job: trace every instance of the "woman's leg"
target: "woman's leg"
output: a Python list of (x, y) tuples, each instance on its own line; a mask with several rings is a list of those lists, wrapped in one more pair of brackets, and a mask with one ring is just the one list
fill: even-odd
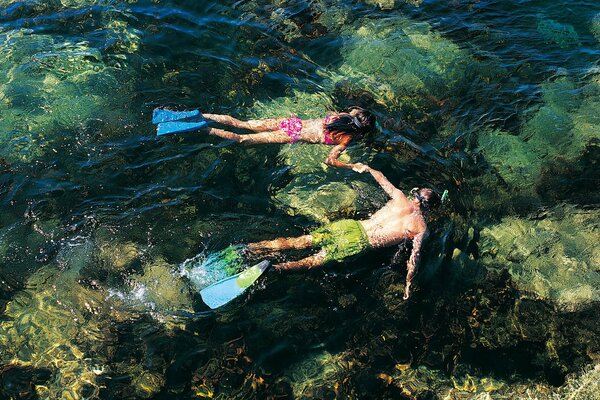
[(280, 144), (289, 143), (291, 138), (283, 131), (281, 130), (262, 132), (253, 134), (239, 134), (216, 128), (208, 128), (208, 134), (235, 141), (239, 143), (256, 144), (276, 143)]
[(256, 132), (271, 131), (279, 130), (280, 123), (284, 119), (270, 119), (254, 120), (242, 121), (227, 115), (211, 114), (203, 114), (204, 117), (219, 123), (232, 126), (237, 128), (251, 130)]
[(325, 261), (326, 257), (326, 253), (325, 249), (323, 249), (317, 253), (313, 255), (297, 261), (293, 261), (276, 264), (273, 267), (280, 270), (303, 269), (310, 269), (314, 267), (322, 265)]

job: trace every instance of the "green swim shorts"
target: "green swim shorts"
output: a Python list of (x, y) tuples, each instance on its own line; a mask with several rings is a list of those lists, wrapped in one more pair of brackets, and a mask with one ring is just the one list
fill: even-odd
[(313, 245), (321, 247), (326, 250), (326, 255), (325, 262), (336, 261), (341, 261), (348, 257), (355, 255), (369, 248), (370, 244), (366, 233), (361, 223), (355, 220), (346, 219), (334, 222), (317, 229), (310, 233)]

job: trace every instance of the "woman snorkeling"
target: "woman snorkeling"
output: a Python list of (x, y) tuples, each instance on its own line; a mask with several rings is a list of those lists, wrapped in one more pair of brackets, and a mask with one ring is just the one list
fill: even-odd
[(376, 119), (372, 113), (360, 107), (351, 107), (345, 112), (328, 115), (324, 118), (302, 120), (297, 117), (242, 121), (227, 115), (209, 114), (203, 114), (204, 118), (226, 125), (258, 132), (251, 134), (239, 134), (225, 130), (211, 127), (206, 129), (209, 134), (242, 143), (254, 144), (275, 143), (293, 143), (300, 141), (311, 143), (321, 143), (334, 146), (325, 161), (326, 165), (356, 170), (362, 167), (358, 164), (349, 164), (339, 161), (338, 158), (354, 139), (360, 140), (366, 138), (375, 131)]

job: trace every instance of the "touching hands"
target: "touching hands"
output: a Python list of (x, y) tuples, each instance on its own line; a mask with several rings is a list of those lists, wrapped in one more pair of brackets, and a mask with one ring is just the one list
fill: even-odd
[(360, 163), (356, 163), (352, 164), (352, 170), (356, 172), (361, 173), (368, 172), (370, 169), (371, 168), (367, 165)]

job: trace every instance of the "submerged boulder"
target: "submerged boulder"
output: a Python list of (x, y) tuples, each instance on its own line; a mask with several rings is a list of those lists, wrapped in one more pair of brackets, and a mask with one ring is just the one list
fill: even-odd
[[(83, 41), (75, 42), (54, 36), (32, 33), (25, 30), (16, 30), (0, 35), (0, 111), (4, 117), (0, 120), (0, 155), (10, 161), (29, 161), (41, 157), (49, 151), (56, 152), (66, 141), (75, 139), (81, 142), (86, 139), (82, 133), (90, 126), (96, 126), (100, 120), (103, 132), (119, 130), (131, 118), (126, 108), (117, 105), (128, 103), (124, 95), (131, 79), (121, 65), (117, 65), (89, 43)], [(77, 132), (77, 135), (65, 135), (65, 131)]]
[(565, 48), (573, 46), (580, 46), (581, 44), (579, 36), (572, 25), (558, 22), (558, 21), (550, 19), (540, 18), (537, 25), (537, 31), (541, 34), (543, 38), (550, 42), (557, 44), (560, 48)]
[(592, 33), (600, 43), (600, 12), (593, 17), (591, 24), (591, 29), (590, 29)]
[(106, 293), (101, 290), (82, 287), (78, 282), (80, 270), (91, 261), (92, 247), (89, 243), (68, 248), (59, 254), (58, 265), (43, 267), (30, 276), (24, 290), (16, 294), (6, 307), (5, 314), (8, 318), (0, 322), (0, 357), (3, 362), (18, 363), (53, 371), (53, 378), (44, 384), (34, 387), (39, 398), (58, 398), (71, 399), (88, 398), (93, 399), (98, 398), (102, 380), (102, 363), (106, 361), (102, 347), (107, 337), (108, 331), (101, 321), (111, 312), (111, 306), (105, 302)]
[(433, 98), (444, 98), (466, 81), (468, 68), (472, 68), (475, 63), (468, 54), (453, 42), (432, 31), (430, 25), (396, 17), (382, 20), (360, 19), (355, 24), (343, 27), (340, 33), (344, 40), (341, 52), (343, 63), (335, 70), (331, 71), (329, 78), (337, 86), (349, 91), (358, 93), (369, 92), (377, 103), (391, 110), (403, 108), (420, 108), (430, 104)]
[[(598, 84), (593, 80), (585, 87), (576, 87), (568, 77), (563, 76), (541, 85), (542, 97), (544, 104), (534, 109), (532, 117), (526, 122), (518, 136), (496, 130), (484, 131), (478, 135), (479, 150), (494, 170), (505, 182), (515, 195), (535, 197), (547, 180), (542, 174), (557, 160), (566, 165), (577, 165), (585, 162), (586, 154), (591, 143), (600, 138), (600, 131), (597, 127), (600, 123), (600, 102), (597, 98)], [(549, 188), (544, 187), (543, 192), (548, 194)]]
[[(326, 222), (343, 217), (351, 217), (357, 213), (374, 209), (383, 204), (385, 196), (368, 177), (364, 177), (355, 172), (344, 169), (328, 167), (324, 162), (332, 146), (319, 144), (295, 143), (283, 146), (278, 154), (281, 164), (287, 168), (288, 183), (276, 190), (273, 196), (276, 206), (291, 215), (302, 215), (316, 222)], [(292, 96), (275, 99), (268, 103), (255, 102), (253, 115), (264, 118), (276, 116), (285, 116), (295, 114), (302, 118), (321, 118), (334, 108), (330, 98), (320, 93), (311, 94), (302, 92), (295, 92)], [(342, 155), (341, 162), (369, 162), (374, 153), (359, 145)]]
[(183, 280), (178, 272), (162, 258), (158, 258), (143, 266), (143, 274), (135, 274), (130, 276), (129, 282), (133, 292), (137, 294), (136, 298), (144, 303), (145, 308), (159, 312), (165, 313), (184, 310), (192, 311), (193, 309), (191, 294), (189, 285)]
[(577, 310), (590, 304), (600, 301), (600, 251), (597, 245), (600, 240), (600, 214), (596, 211), (588, 211), (566, 206), (551, 211), (540, 220), (535, 220), (516, 217), (505, 217), (499, 223), (490, 225), (481, 230), (480, 245), (481, 263), (492, 269), (507, 268), (518, 289), (549, 301), (566, 310)]

